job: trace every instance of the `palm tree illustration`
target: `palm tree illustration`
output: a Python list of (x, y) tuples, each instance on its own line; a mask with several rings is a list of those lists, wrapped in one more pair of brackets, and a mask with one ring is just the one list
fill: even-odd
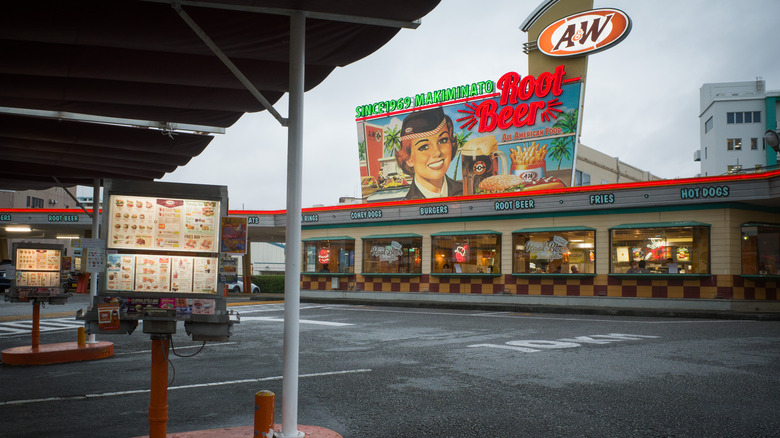
[(384, 132), (385, 139), (384, 140), (384, 156), (392, 156), (396, 150), (400, 149), (400, 129), (396, 126), (391, 126), (386, 128)]
[(458, 171), (460, 168), (461, 149), (466, 142), (467, 142), (469, 137), (471, 136), (472, 132), (467, 132), (462, 131), (455, 135), (455, 139), (457, 147), (456, 157), (453, 161), (455, 162), (455, 173), (453, 179), (458, 181)]
[[(558, 160), (558, 165), (557, 169), (559, 170), (564, 158), (568, 160), (572, 157), (573, 146), (570, 150), (569, 145), (574, 145), (575, 136), (558, 137), (552, 140), (552, 146), (549, 151), (550, 158), (554, 161)], [(573, 109), (562, 114), (557, 120), (553, 127), (558, 127), (562, 129), (563, 133), (569, 133), (576, 134), (578, 109)]]
[(367, 159), (367, 153), (366, 142), (364, 141), (360, 141), (362, 142), (358, 142), (358, 146), (359, 158), (360, 161), (366, 161)]

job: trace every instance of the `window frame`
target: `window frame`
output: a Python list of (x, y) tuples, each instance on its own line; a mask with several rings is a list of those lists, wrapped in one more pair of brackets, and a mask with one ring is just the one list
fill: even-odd
[[(361, 275), (366, 276), (422, 276), (423, 255), (422, 257), (423, 236), (416, 234), (409, 233), (405, 234), (395, 234), (375, 235), (365, 236), (361, 238), (363, 254), (361, 260)], [(367, 256), (374, 252), (368, 249), (370, 242), (375, 241), (390, 240), (392, 241), (405, 240), (410, 239), (418, 241), (420, 245), (407, 247), (403, 243), (397, 242), (402, 245), (402, 256), (405, 248), (408, 252), (419, 252), (419, 261), (416, 265), (417, 270), (410, 272), (391, 272), (369, 271), (365, 270), (368, 263)], [(414, 251), (409, 251), (408, 248), (414, 248)]]
[[(619, 225), (609, 228), (609, 276), (634, 278), (638, 277), (655, 278), (675, 278), (679, 279), (700, 278), (712, 277), (712, 259), (711, 255), (712, 245), (712, 233), (711, 224), (692, 221), (682, 221), (680, 222), (669, 222), (626, 224)], [(694, 264), (694, 257), (706, 257), (706, 272), (686, 273), (682, 272), (678, 273), (659, 272), (637, 273), (615, 272), (616, 256), (616, 248), (632, 248), (628, 246), (616, 246), (615, 239), (615, 232), (621, 230), (679, 230), (685, 228), (691, 228), (691, 242), (699, 242), (695, 229), (706, 229), (706, 252), (697, 256), (692, 255), (692, 248), (688, 249), (688, 260), (682, 260), (684, 268), (685, 261)], [(680, 263), (679, 252), (674, 256), (675, 264)], [(635, 259), (634, 254), (626, 254), (629, 260), (625, 263), (629, 263), (631, 259)], [(679, 248), (667, 244), (665, 248)], [(646, 236), (641, 240), (647, 240)]]
[[(491, 230), (476, 230), (474, 231), (454, 231), (442, 232), (431, 234), (431, 254), (429, 255), (430, 265), (430, 271), (432, 276), (468, 276), (497, 277), (503, 274), (502, 267), (502, 233)], [(493, 257), (494, 264), (488, 266), (498, 266), (491, 272), (457, 272), (456, 261), (446, 258), (446, 251), (455, 251), (454, 247), (457, 242), (453, 242), (451, 249), (441, 248), (437, 245), (437, 240), (441, 240), (447, 238), (452, 238), (451, 240), (458, 238), (464, 239), (481, 237), (482, 236), (496, 236), (495, 249), (491, 250), (496, 254)], [(452, 263), (451, 272), (444, 272), (444, 266), (450, 263)], [(463, 265), (460, 269), (466, 266), (471, 266), (473, 263), (457, 263), (457, 265)], [(437, 258), (441, 259), (441, 269), (437, 265)]]
[(705, 134), (712, 130), (714, 126), (714, 120), (712, 115), (707, 121), (706, 120), (704, 126), (705, 130)]
[[(355, 275), (355, 238), (347, 236), (332, 236), (328, 237), (319, 237), (302, 239), (302, 250), (301, 259), (302, 265), (301, 274), (309, 276), (351, 276)], [(352, 263), (346, 266), (348, 270), (342, 271), (340, 265), (335, 272), (331, 270), (326, 271), (316, 270), (322, 265), (318, 257), (321, 247), (316, 250), (314, 255), (315, 259), (315, 270), (310, 272), (307, 268), (309, 264), (307, 262), (307, 244), (316, 243), (320, 242), (345, 242), (344, 248), (347, 252), (347, 242), (351, 242), (352, 246), (352, 251), (347, 253)], [(332, 248), (329, 248), (329, 258), (332, 252)], [(328, 261), (327, 265), (331, 265)]]
[[(596, 229), (584, 226), (575, 226), (571, 227), (549, 227), (529, 228), (519, 229), (512, 232), (511, 249), (511, 272), (514, 277), (562, 277), (571, 278), (594, 277), (597, 275), (596, 268), (598, 255), (596, 254), (597, 242)], [(567, 257), (561, 257), (561, 267), (566, 259), (567, 270), (559, 272), (519, 272), (516, 270), (518, 259), (516, 252), (518, 244), (515, 237), (534, 234), (545, 234), (560, 235), (574, 232), (587, 232), (592, 233), (592, 242), (587, 242), (592, 244), (590, 251), (593, 255), (593, 261), (586, 261), (584, 265), (592, 267), (592, 272), (585, 272), (589, 269), (583, 269), (577, 273), (572, 273), (570, 269), (572, 265), (569, 261)], [(583, 256), (588, 257), (588, 252), (586, 249)], [(549, 259), (545, 259), (548, 265), (551, 263)], [(549, 240), (547, 242), (554, 241), (554, 236)], [(568, 243), (573, 242), (567, 238)]]
[[(760, 248), (760, 229), (772, 229), (778, 235), (776, 243), (776, 248), (780, 248), (780, 224), (766, 223), (743, 223), (740, 227), (741, 244), (740, 247), (740, 272), (742, 277), (751, 278), (780, 278), (780, 266), (775, 266), (773, 275), (768, 269), (763, 270), (764, 274), (760, 268), (762, 267)], [(746, 245), (755, 240), (754, 250), (755, 250), (752, 269), (746, 269), (746, 259), (751, 255), (746, 253)], [(780, 254), (780, 249), (775, 249), (775, 261)], [(750, 236), (756, 236), (752, 239)]]

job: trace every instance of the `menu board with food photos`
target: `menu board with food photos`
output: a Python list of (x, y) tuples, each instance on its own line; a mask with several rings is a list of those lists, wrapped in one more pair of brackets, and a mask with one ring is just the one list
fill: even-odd
[(60, 271), (62, 267), (62, 249), (46, 249), (40, 248), (16, 247), (15, 274), (15, 282), (16, 286), (29, 287), (60, 287)]
[(154, 254), (107, 254), (107, 282), (106, 289), (111, 291), (154, 292), (164, 293), (168, 292), (189, 293), (216, 293), (217, 283), (217, 257), (165, 256)]
[(41, 271), (61, 271), (61, 251), (52, 249), (17, 248), (16, 257), (16, 270)]
[(111, 195), (107, 248), (120, 248), (146, 250), (186, 251), (191, 252), (214, 252), (218, 239), (220, 201), (178, 199), (121, 195)]

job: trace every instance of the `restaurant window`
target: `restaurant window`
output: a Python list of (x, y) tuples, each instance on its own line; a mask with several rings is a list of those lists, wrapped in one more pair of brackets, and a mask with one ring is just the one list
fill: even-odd
[(672, 223), (642, 224), (626, 224), (610, 229), (611, 251), (610, 273), (615, 274), (710, 274), (710, 225), (694, 222), (674, 222)]
[(354, 238), (348, 237), (333, 237), (327, 238), (304, 239), (303, 243), (303, 272), (309, 274), (318, 273), (327, 274), (354, 273), (354, 255), (355, 245)]
[(436, 274), (501, 274), (501, 234), (494, 231), (476, 231), (474, 232), (462, 232), (440, 233), (431, 235), (432, 243), (431, 273)]
[(411, 234), (405, 235), (387, 235), (367, 236), (363, 238), (363, 249), (362, 270), (363, 274), (421, 274), (422, 258), (422, 236)]
[(579, 227), (578, 228), (557, 228), (523, 229), (513, 232), (513, 274), (595, 274), (595, 229)]
[(752, 224), (743, 224), (741, 229), (742, 235), (741, 245), (742, 249), (742, 275), (780, 275), (780, 225), (774, 224)]

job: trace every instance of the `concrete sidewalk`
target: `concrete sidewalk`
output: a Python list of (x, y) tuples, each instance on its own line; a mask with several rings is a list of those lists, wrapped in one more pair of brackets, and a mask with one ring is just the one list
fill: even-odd
[[(418, 292), (412, 293), (396, 292), (348, 291), (322, 291), (302, 290), (301, 301), (311, 303), (331, 303), (382, 306), (449, 308), (457, 309), (496, 310), (532, 313), (588, 314), (634, 316), (725, 319), (780, 320), (780, 302), (759, 300), (693, 299), (653, 298), (631, 298), (600, 296), (580, 296), (485, 294), (440, 293)], [(272, 299), (282, 300), (285, 295), (261, 293), (248, 296), (251, 301), (260, 301)]]

